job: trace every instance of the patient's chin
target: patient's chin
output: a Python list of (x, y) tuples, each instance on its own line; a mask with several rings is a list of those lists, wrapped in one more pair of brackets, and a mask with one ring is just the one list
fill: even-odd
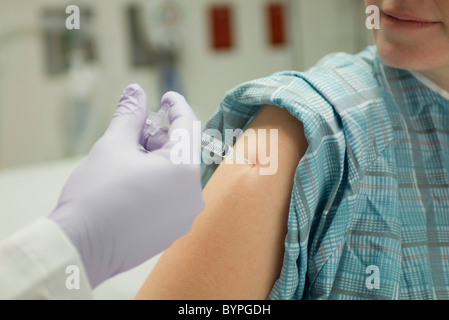
[(379, 56), (385, 65), (399, 69), (422, 71), (440, 67), (444, 63), (440, 57), (431, 54), (431, 50), (424, 50), (415, 47), (403, 46), (397, 44), (380, 42), (377, 45)]

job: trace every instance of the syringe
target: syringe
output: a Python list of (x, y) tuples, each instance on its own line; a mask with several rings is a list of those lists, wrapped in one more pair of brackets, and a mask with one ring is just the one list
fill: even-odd
[[(222, 160), (226, 158), (229, 160), (233, 160), (237, 164), (248, 164), (249, 162), (247, 159), (239, 155), (235, 149), (231, 146), (219, 140), (208, 134), (202, 133), (201, 145), (202, 153), (205, 150), (210, 153)], [(154, 112), (150, 112), (147, 122), (148, 131), (152, 136), (160, 130), (169, 131), (170, 125), (168, 117), (168, 114), (170, 106), (168, 105), (163, 105), (158, 111)]]
[(169, 111), (170, 107), (168, 104), (163, 104), (159, 110), (155, 112), (153, 111), (150, 112), (147, 120), (148, 132), (152, 135), (153, 135), (158, 131), (160, 130), (169, 131), (170, 124), (168, 116)]
[(203, 152), (205, 150), (217, 156), (221, 159), (225, 159), (226, 158), (234, 161), (238, 164), (248, 164), (249, 162), (247, 159), (239, 155), (235, 149), (231, 146), (203, 132), (202, 136), (201, 145)]

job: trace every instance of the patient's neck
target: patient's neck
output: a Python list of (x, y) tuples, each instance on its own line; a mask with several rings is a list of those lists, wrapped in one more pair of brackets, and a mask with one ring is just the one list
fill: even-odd
[(422, 71), (419, 72), (443, 89), (448, 92), (449, 92), (449, 66), (445, 67), (443, 67), (438, 69), (434, 69)]

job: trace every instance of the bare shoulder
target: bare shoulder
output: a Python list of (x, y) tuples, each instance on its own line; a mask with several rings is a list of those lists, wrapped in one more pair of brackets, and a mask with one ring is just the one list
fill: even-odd
[[(177, 241), (163, 254), (138, 294), (136, 299), (265, 299), (279, 276), (282, 265), (289, 207), (294, 175), (297, 165), (307, 148), (303, 125), (286, 110), (271, 106), (265, 106), (260, 112), (237, 143), (235, 147), (240, 154), (244, 154), (255, 165), (221, 164), (209, 181), (204, 190), (206, 205), (205, 209), (197, 218), (190, 233)], [(261, 130), (266, 132), (266, 140), (261, 133), (256, 135), (256, 140), (250, 137)], [(261, 174), (263, 168), (271, 174)]]

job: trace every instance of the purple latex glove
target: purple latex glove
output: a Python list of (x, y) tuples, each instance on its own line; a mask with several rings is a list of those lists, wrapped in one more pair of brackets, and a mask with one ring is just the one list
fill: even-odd
[[(204, 207), (200, 174), (200, 164), (187, 164), (175, 165), (170, 160), (170, 150), (176, 145), (168, 138), (173, 130), (180, 129), (186, 130), (192, 137), (201, 135), (193, 133), (193, 123), (196, 117), (184, 98), (180, 95), (173, 92), (167, 93), (162, 99), (162, 103), (168, 103), (171, 107), (169, 113), (170, 131), (153, 138), (145, 132), (147, 116), (147, 98), (143, 90), (137, 85), (131, 85), (124, 91), (114, 117), (106, 133), (95, 144), (88, 155), (68, 180), (63, 190), (57, 207), (48, 217), (59, 225), (78, 250), (93, 288), (108, 278), (137, 266), (166, 249), (177, 239), (189, 232), (194, 218)], [(200, 144), (192, 141), (193, 154), (200, 154)], [(148, 153), (142, 151), (139, 147), (139, 143), (145, 147), (152, 146)]]

